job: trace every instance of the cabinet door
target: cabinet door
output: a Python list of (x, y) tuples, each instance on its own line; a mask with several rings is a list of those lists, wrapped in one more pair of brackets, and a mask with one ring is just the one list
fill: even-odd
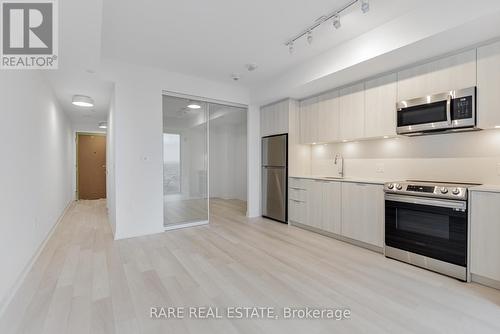
[(269, 118), (270, 110), (269, 106), (265, 106), (267, 107), (262, 107), (260, 110), (260, 125), (261, 135), (262, 137), (265, 136), (269, 135)]
[(324, 182), (323, 185), (322, 218), (322, 224), (321, 228), (326, 231), (337, 234), (341, 234), (341, 195), (342, 187), (340, 182)]
[(319, 98), (318, 118), (317, 122), (319, 123), (318, 128), (318, 138), (317, 142), (326, 143), (337, 141), (340, 139), (340, 132), (339, 134), (340, 122), (339, 95), (338, 91), (334, 91), (321, 95)]
[(306, 225), (308, 225), (320, 229), (322, 228), (322, 215), (323, 195), (322, 186), (323, 182), (315, 180), (308, 180), (307, 191), (307, 221)]
[(500, 86), (500, 42), (486, 46), (477, 49), (477, 119), (479, 128), (486, 129), (495, 128), (496, 126), (500, 126), (500, 102), (499, 98)]
[(342, 185), (342, 219), (341, 234), (349, 238), (377, 246), (382, 247), (383, 243), (384, 202), (383, 190), (383, 186), (369, 184), (344, 182)]
[(470, 223), (471, 229), (471, 273), (479, 275), (493, 280), (500, 281), (500, 194), (496, 193), (482, 192), (472, 192), (470, 200), (471, 202), (471, 219)]
[(355, 139), (364, 137), (364, 110), (365, 106), (364, 97), (364, 83), (360, 83), (343, 89), (339, 91), (340, 121), (340, 129), (341, 139)]
[(302, 224), (306, 224), (307, 212), (306, 202), (292, 199), (290, 199), (289, 202), (289, 207), (288, 220), (293, 223), (294, 222)]
[(476, 86), (476, 50), (471, 50), (466, 52), (441, 59), (404, 70), (398, 73), (398, 101), (446, 92), (447, 91), (461, 89)]
[(392, 136), (396, 134), (396, 113), (397, 91), (397, 74), (391, 74), (386, 76), (374, 79), (365, 83), (365, 137), (369, 138), (374, 137)]
[(300, 144), (309, 144), (314, 143), (318, 141), (318, 131), (319, 127), (318, 116), (318, 97), (313, 97), (300, 102)]
[(261, 136), (265, 136), (288, 133), (289, 109), (289, 100), (284, 101), (261, 108)]

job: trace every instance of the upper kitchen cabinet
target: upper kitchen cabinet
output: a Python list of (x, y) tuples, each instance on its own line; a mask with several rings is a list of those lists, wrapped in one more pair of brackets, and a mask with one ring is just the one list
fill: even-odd
[(500, 90), (500, 43), (495, 43), (477, 49), (477, 115), (478, 127), (484, 129), (495, 128), (496, 126), (500, 126), (500, 101), (498, 97)]
[(396, 135), (396, 113), (397, 91), (397, 74), (395, 73), (365, 82), (365, 137), (370, 138)]
[(340, 90), (339, 95), (340, 121), (340, 135), (341, 139), (359, 139), (364, 137), (365, 115), (365, 100), (364, 83), (358, 83), (360, 84), (353, 85)]
[(260, 113), (261, 132), (261, 136), (265, 136), (288, 133), (289, 119), (289, 100), (286, 100), (270, 105), (261, 108)]
[(332, 142), (336, 141), (340, 139), (340, 116), (339, 95), (339, 91), (333, 91), (319, 96), (318, 117), (317, 122), (319, 122), (318, 133), (318, 138), (317, 142), (325, 143)]
[(319, 101), (318, 97), (312, 97), (304, 100), (300, 102), (300, 144), (309, 144), (319, 142)]
[(476, 50), (471, 50), (466, 52), (437, 60), (432, 62), (413, 67), (399, 72), (398, 75), (398, 101), (426, 96), (441, 93), (448, 91), (466, 88), (476, 86)]

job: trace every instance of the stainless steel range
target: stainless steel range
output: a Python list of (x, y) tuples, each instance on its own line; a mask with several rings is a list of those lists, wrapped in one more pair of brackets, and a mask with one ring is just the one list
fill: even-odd
[(407, 181), (386, 183), (384, 187), (385, 195), (385, 256), (389, 257), (466, 281), (468, 276), (468, 187), (477, 185), (470, 184), (439, 182), (415, 181)]

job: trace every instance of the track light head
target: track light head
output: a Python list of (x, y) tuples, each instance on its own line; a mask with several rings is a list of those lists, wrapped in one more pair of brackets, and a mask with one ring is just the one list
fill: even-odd
[(293, 41), (291, 42), (290, 42), (286, 45), (288, 45), (289, 53), (292, 54), (293, 54), (294, 50), (294, 45)]
[(313, 36), (312, 31), (309, 31), (307, 34), (307, 40), (308, 44), (312, 44), (313, 40)]
[(363, 13), (367, 13), (370, 9), (369, 0), (362, 0), (361, 3), (361, 9)]
[(333, 25), (335, 29), (339, 29), (341, 26), (340, 18), (339, 15), (335, 15), (332, 19), (333, 19)]

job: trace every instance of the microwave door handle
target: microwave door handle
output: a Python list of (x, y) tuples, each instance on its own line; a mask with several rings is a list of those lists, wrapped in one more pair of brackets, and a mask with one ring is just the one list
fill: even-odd
[(446, 106), (447, 120), (448, 125), (452, 126), (451, 125), (452, 123), (451, 114), (451, 104), (452, 98), (453, 98), (451, 94), (448, 94), (446, 102)]

